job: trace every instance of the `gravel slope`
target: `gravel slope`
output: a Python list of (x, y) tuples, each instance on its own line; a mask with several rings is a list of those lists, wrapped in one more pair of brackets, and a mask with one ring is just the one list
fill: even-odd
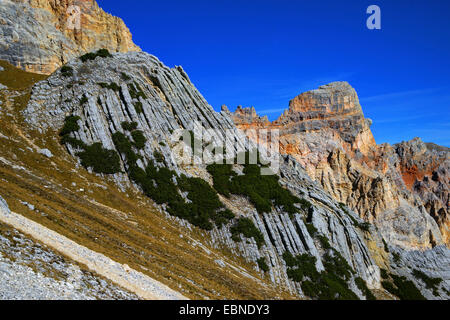
[(89, 300), (96, 299), (109, 300), (122, 299), (133, 300), (138, 299), (137, 295), (128, 292), (96, 274), (89, 271), (51, 249), (35, 241), (5, 224), (0, 223), (0, 300)]
[[(87, 267), (101, 276), (110, 280), (117, 285), (137, 295), (139, 298), (153, 300), (182, 300), (186, 299), (184, 296), (161, 283), (125, 265), (118, 263), (103, 255), (88, 249), (49, 229), (14, 212), (7, 212), (0, 207), (0, 221), (13, 227), (29, 235), (63, 254), (73, 260)], [(5, 262), (5, 275), (0, 277), (0, 285), (10, 279), (10, 287), (14, 287), (17, 284), (13, 278), (20, 278), (12, 273), (9, 277), (7, 272), (15, 270), (20, 274), (24, 276), (24, 280), (17, 280), (25, 286), (30, 280), (30, 286), (36, 283), (36, 279), (32, 280), (26, 276), (34, 277), (28, 270), (14, 269), (18, 267), (6, 260), (1, 262)], [(65, 273), (72, 278), (77, 274), (72, 272)], [(52, 285), (48, 285), (49, 290), (47, 294), (51, 295)], [(66, 283), (63, 286), (61, 293), (64, 293), (64, 286), (71, 285)], [(44, 263), (48, 264), (48, 260)]]

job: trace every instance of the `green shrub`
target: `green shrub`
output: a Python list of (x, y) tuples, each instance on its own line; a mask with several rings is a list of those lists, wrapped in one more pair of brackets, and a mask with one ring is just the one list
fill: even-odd
[(392, 294), (396, 295), (397, 291), (397, 290), (393, 284), (389, 281), (387, 280), (382, 280), (381, 283), (382, 287), (386, 290)]
[(213, 227), (212, 221), (223, 224), (226, 219), (231, 219), (234, 215), (229, 215), (229, 211), (223, 210), (223, 206), (214, 190), (203, 180), (198, 178), (188, 178), (184, 176), (178, 178), (178, 186), (181, 191), (187, 192), (188, 203), (182, 198), (173, 180), (176, 175), (174, 172), (166, 168), (161, 168), (157, 169), (154, 165), (149, 164), (145, 171), (136, 167), (132, 167), (130, 171), (130, 177), (141, 186), (145, 194), (151, 198), (158, 204), (167, 204), (169, 213), (180, 218), (185, 219), (196, 226), (206, 230), (211, 230)]
[[(81, 151), (76, 154), (80, 159), (82, 164), (86, 169), (91, 167), (95, 173), (112, 174), (121, 172), (120, 159), (116, 151), (103, 148), (102, 143), (95, 143), (89, 146), (82, 141), (70, 136), (71, 133), (77, 132), (80, 128), (78, 124), (80, 117), (72, 115), (65, 118), (65, 122), (63, 127), (60, 132), (61, 139), (61, 143), (80, 149)], [(114, 135), (113, 138), (118, 139)]]
[(437, 296), (439, 295), (438, 290), (439, 285), (442, 283), (443, 279), (437, 278), (433, 278), (428, 276), (423, 272), (419, 270), (415, 269), (413, 271), (414, 278), (422, 280), (426, 285), (426, 288), (432, 290), (434, 295)]
[[(248, 164), (244, 165), (243, 175), (237, 175), (232, 169), (232, 165), (226, 164), (213, 164), (206, 167), (213, 179), (214, 187), (219, 193), (227, 197), (231, 194), (246, 196), (259, 213), (267, 213), (272, 211), (272, 207), (275, 206), (282, 208), (286, 213), (293, 214), (299, 211), (294, 204), (301, 204), (304, 208), (308, 208), (312, 205), (305, 200), (300, 199), (294, 196), (291, 192), (284, 188), (279, 183), (279, 177), (276, 175), (261, 175), (261, 166), (256, 164)], [(248, 162), (250, 154), (246, 152), (245, 156)]]
[(77, 153), (77, 155), (81, 160), (81, 164), (86, 168), (92, 168), (94, 172), (98, 173), (111, 174), (117, 173), (121, 172), (120, 165), (120, 159), (117, 153), (113, 150), (108, 150), (104, 148), (101, 143), (95, 143), (90, 146), (86, 146), (84, 151)]
[(315, 228), (315, 226), (311, 223), (305, 223), (306, 229), (307, 227), (308, 232), (310, 235), (310, 236), (314, 238), (318, 232), (317, 228)]
[(87, 53), (81, 56), (80, 59), (83, 62), (85, 62), (89, 60), (96, 60), (94, 59), (98, 56), (95, 53), (91, 52), (92, 53)]
[(386, 270), (382, 268), (380, 270), (380, 274), (383, 280), (384, 279), (389, 279), (389, 275), (387, 271), (388, 270)]
[(257, 260), (257, 263), (260, 269), (264, 272), (268, 272), (270, 269), (266, 262), (265, 258), (263, 257), (262, 257)]
[(228, 165), (226, 164), (222, 165), (218, 164), (213, 164), (208, 166), (207, 165), (207, 170), (211, 175), (213, 179), (213, 185), (217, 192), (227, 197), (229, 197), (231, 193), (231, 178), (237, 174), (232, 170), (232, 165)]
[(413, 282), (409, 280), (408, 281), (406, 277), (395, 276), (397, 275), (390, 275), (393, 279), (394, 283), (397, 288), (397, 293), (396, 295), (402, 300), (426, 300), (421, 293), (417, 288)]
[(389, 248), (385, 240), (384, 239), (383, 237), (382, 240), (385, 252), (389, 253)]
[(232, 212), (228, 209), (224, 209), (224, 210), (217, 211), (214, 213), (212, 213), (211, 218), (215, 223), (215, 225), (219, 228), (224, 227), (222, 226), (226, 224), (230, 221), (235, 217), (234, 213)]
[(61, 144), (66, 145), (70, 145), (75, 148), (81, 149), (85, 149), (86, 148), (86, 144), (80, 140), (70, 136), (71, 133), (77, 132), (80, 128), (78, 124), (78, 121), (82, 119), (81, 118), (77, 116), (72, 115), (65, 118), (65, 122), (64, 125), (59, 134), (61, 137)]
[(147, 140), (144, 136), (143, 132), (139, 130), (135, 130), (131, 132), (132, 137), (134, 141), (134, 146), (138, 149), (144, 149), (146, 144)]
[(96, 52), (97, 56), (104, 58), (111, 57), (112, 57), (112, 56), (107, 49), (101, 49)]
[(81, 106), (87, 103), (88, 101), (88, 99), (84, 94), (80, 100), (80, 104)]
[(392, 252), (393, 259), (394, 263), (399, 264), (401, 260), (400, 255), (396, 252)]
[[(209, 185), (206, 181), (198, 178), (189, 178), (185, 176), (177, 177), (176, 173), (166, 168), (156, 168), (153, 163), (149, 163), (145, 170), (139, 168), (136, 164), (138, 157), (133, 150), (133, 145), (127, 137), (121, 132), (116, 132), (113, 136), (113, 141), (117, 150), (127, 158), (128, 174), (131, 180), (141, 187), (145, 195), (151, 198), (158, 204), (167, 204), (167, 210), (170, 214), (186, 220), (196, 226), (206, 230), (211, 230), (214, 224), (219, 227), (234, 218), (234, 214), (229, 210), (225, 209), (220, 201), (216, 192)], [(139, 131), (131, 131), (136, 143), (141, 140), (137, 135), (143, 134)], [(162, 162), (165, 158), (155, 150), (154, 157)], [(128, 123), (123, 123), (122, 126), (133, 129), (135, 125)], [(186, 193), (189, 203), (182, 197), (179, 191)]]
[(136, 122), (122, 122), (121, 125), (123, 129), (127, 131), (131, 131), (136, 130), (136, 129), (138, 125), (138, 123)]
[(355, 279), (355, 283), (356, 285), (361, 291), (365, 296), (367, 300), (376, 300), (376, 298), (371, 291), (367, 286), (366, 282), (360, 277), (356, 277)]
[(216, 215), (217, 210), (221, 209), (223, 206), (218, 197), (216, 192), (211, 188), (207, 182), (199, 178), (189, 178), (182, 176), (179, 180), (179, 186), (181, 191), (188, 192), (187, 198), (192, 202), (188, 205), (190, 208), (190, 215), (189, 219), (196, 225), (208, 230), (213, 228), (209, 220)]
[(83, 63), (89, 60), (94, 60), (98, 57), (106, 58), (108, 57), (112, 57), (112, 56), (107, 49), (101, 49), (96, 52), (92, 52), (85, 54), (80, 57), (80, 59)]
[(128, 86), (129, 91), (131, 98), (135, 99), (139, 99), (139, 97), (142, 97), (143, 99), (147, 99), (147, 97), (139, 85), (135, 82), (133, 83), (129, 83)]
[(76, 116), (72, 115), (65, 118), (65, 122), (63, 127), (60, 132), (60, 136), (64, 137), (65, 136), (71, 134), (69, 133), (77, 132), (80, 128), (79, 124), (78, 126), (78, 121), (82, 119), (78, 116)]
[(381, 281), (382, 287), (392, 294), (396, 296), (401, 300), (426, 300), (420, 291), (415, 285), (414, 283), (403, 276), (399, 276), (392, 274), (390, 276), (393, 281), (385, 280)]
[(66, 65), (61, 68), (61, 74), (65, 77), (69, 77), (73, 75), (73, 68), (69, 66)]
[(131, 80), (131, 77), (130, 77), (126, 74), (123, 72), (121, 72), (121, 78), (123, 81), (127, 81)]
[(117, 132), (113, 134), (112, 138), (116, 148), (120, 153), (125, 155), (127, 160), (127, 165), (130, 167), (135, 166), (137, 161), (140, 157), (134, 152), (132, 148), (132, 144), (128, 138), (127, 136), (120, 132)]
[(352, 271), (346, 262), (336, 250), (333, 255), (328, 254), (324, 256), (324, 266), (326, 270), (320, 274), (315, 267), (316, 258), (307, 254), (300, 255), (295, 257), (290, 252), (284, 252), (283, 257), (287, 266), (287, 274), (290, 279), (301, 284), (301, 287), (305, 295), (313, 299), (326, 300), (354, 300), (358, 299), (357, 295), (349, 289), (347, 282), (350, 278)]
[(103, 88), (112, 90), (116, 92), (119, 92), (120, 90), (120, 86), (117, 84), (113, 82), (108, 84), (109, 83), (107, 83), (102, 82), (97, 84)]
[(365, 223), (359, 223), (358, 226), (360, 229), (366, 232), (370, 232), (370, 230), (371, 224), (367, 222), (363, 222)]
[(318, 279), (320, 275), (316, 268), (316, 263), (317, 259), (313, 256), (306, 254), (298, 255), (294, 257), (290, 252), (287, 251), (283, 254), (283, 258), (288, 268), (287, 273), (289, 277), (293, 280), (297, 282), (301, 282), (306, 277), (314, 281)]
[(318, 238), (320, 243), (321, 243), (322, 248), (325, 250), (331, 249), (331, 246), (327, 237), (323, 235), (317, 235), (317, 239)]
[(328, 252), (324, 255), (325, 258), (323, 262), (325, 268), (327, 272), (335, 275), (345, 280), (349, 280), (351, 276), (354, 272), (348, 263), (338, 251), (334, 249), (331, 250), (332, 253)]
[(240, 241), (239, 235), (243, 234), (242, 235), (247, 238), (253, 238), (256, 242), (259, 249), (264, 243), (264, 238), (262, 233), (256, 227), (251, 219), (244, 217), (240, 217), (236, 222), (230, 229), (232, 235), (232, 239), (237, 242)]
[(165, 159), (163, 155), (159, 152), (155, 150), (153, 154), (155, 159), (158, 163), (164, 163), (165, 161)]
[(143, 104), (139, 101), (137, 101), (133, 103), (134, 107), (135, 107), (135, 111), (139, 114), (142, 114), (144, 109), (143, 108)]

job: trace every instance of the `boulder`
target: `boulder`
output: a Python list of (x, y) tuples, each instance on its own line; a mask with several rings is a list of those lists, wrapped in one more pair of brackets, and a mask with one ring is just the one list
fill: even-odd
[(3, 214), (10, 214), (10, 210), (6, 201), (0, 196), (0, 212), (1, 210)]

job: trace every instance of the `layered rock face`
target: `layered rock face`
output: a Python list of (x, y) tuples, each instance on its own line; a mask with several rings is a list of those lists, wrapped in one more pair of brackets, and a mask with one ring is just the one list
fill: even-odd
[[(211, 178), (204, 164), (180, 165), (173, 160), (171, 149), (173, 143), (171, 133), (178, 129), (197, 130), (193, 123), (200, 122), (204, 134), (211, 141), (217, 139), (205, 130), (212, 129), (224, 136), (227, 130), (232, 133), (235, 143), (227, 145), (227, 149), (242, 150), (251, 150), (256, 144), (244, 145), (245, 135), (234, 126), (228, 112), (216, 113), (195, 88), (181, 67), (167, 68), (156, 58), (145, 53), (119, 53), (110, 58), (100, 58), (84, 63), (77, 59), (69, 63), (74, 75), (66, 77), (58, 70), (46, 80), (38, 83), (34, 86), (31, 99), (23, 114), (27, 123), (42, 132), (56, 132), (63, 126), (65, 117), (71, 114), (79, 117), (80, 129), (73, 136), (87, 144), (99, 142), (106, 148), (115, 150), (112, 135), (118, 131), (128, 134), (121, 126), (124, 121), (137, 123), (148, 142), (139, 152), (141, 168), (154, 159), (157, 152), (162, 155), (166, 166), (181, 174), (198, 177), (210, 182)], [(270, 268), (269, 274), (272, 282), (298, 295), (303, 295), (300, 285), (289, 279), (282, 255), (287, 251), (296, 254), (308, 253), (317, 259), (316, 267), (320, 271), (324, 269), (322, 260), (326, 250), (317, 237), (312, 236), (306, 226), (306, 219), (317, 229), (319, 234), (329, 239), (330, 246), (338, 251), (361, 278), (372, 281), (374, 271), (381, 266), (388, 269), (389, 261), (379, 234), (372, 226), (368, 234), (357, 226), (362, 222), (356, 214), (342, 207), (310, 179), (299, 163), (291, 156), (280, 156), (281, 165), (280, 173), (282, 185), (312, 204), (311, 209), (291, 215), (276, 207), (271, 213), (259, 214), (246, 197), (234, 196), (230, 198), (221, 197), (221, 201), (239, 217), (249, 217), (264, 237), (264, 245), (259, 247), (252, 237), (240, 242), (232, 240), (231, 222), (222, 228), (214, 228), (210, 233), (210, 244), (218, 248), (226, 246), (233, 253), (253, 262), (265, 258)], [(131, 185), (127, 174), (119, 173), (113, 176), (119, 186)], [(130, 92), (130, 82), (142, 88), (143, 95), (137, 97)], [(114, 90), (98, 83), (115, 83), (118, 87)], [(365, 238), (370, 238), (375, 254), (370, 251)], [(135, 110), (136, 101), (142, 103), (142, 113)], [(75, 157), (78, 151), (67, 145), (69, 152)], [(351, 289), (360, 294), (352, 280)], [(121, 166), (125, 169), (126, 161), (122, 157)], [(372, 285), (376, 286), (380, 283), (375, 279)]]
[[(365, 153), (376, 144), (370, 129), (371, 119), (365, 119), (355, 90), (347, 82), (335, 82), (330, 84), (323, 86), (318, 89), (301, 94), (292, 100), (289, 105), (289, 109), (277, 120), (273, 123), (281, 129), (281, 135), (285, 136), (302, 132), (312, 133), (317, 132), (329, 131), (339, 136), (341, 144), (349, 151), (359, 151)], [(286, 149), (295, 148), (295, 143), (285, 145)]]
[(400, 171), (407, 188), (421, 199), (425, 208), (438, 223), (445, 240), (449, 244), (450, 228), (450, 218), (449, 214), (450, 200), (449, 192), (450, 174), (450, 149), (444, 147), (436, 148), (436, 146), (431, 144), (426, 144), (418, 138), (408, 142), (403, 142), (394, 146), (400, 161), (399, 162)]
[[(236, 128), (235, 122), (242, 128), (279, 129), (281, 133), (281, 146), (279, 184), (309, 205), (297, 206), (298, 212), (290, 214), (272, 202), (271, 212), (259, 213), (248, 197), (233, 194), (228, 197), (218, 195), (221, 203), (235, 214), (235, 218), (207, 232), (201, 232), (202, 242), (192, 241), (192, 247), (199, 246), (209, 255), (208, 247), (244, 258), (262, 275), (264, 269), (259, 262), (262, 258), (269, 267), (262, 283), (284, 290), (298, 297), (306, 296), (299, 281), (295, 281), (288, 274), (288, 265), (283, 256), (286, 252), (312, 257), (317, 271), (324, 271), (331, 255), (342, 258), (339, 267), (345, 267), (344, 259), (352, 270), (347, 285), (360, 298), (366, 298), (356, 281), (359, 276), (373, 289), (380, 289), (379, 267), (404, 275), (416, 284), (427, 297), (448, 299), (450, 252), (444, 245), (437, 224), (425, 210), (419, 192), (412, 194), (404, 183), (397, 149), (388, 145), (377, 146), (370, 131), (370, 121), (364, 118), (356, 93), (346, 82), (334, 83), (302, 95), (293, 100), (288, 111), (273, 124), (257, 115), (254, 109), (240, 108), (234, 116), (225, 108), (219, 113), (215, 112), (191, 82), (182, 67), (168, 68), (154, 56), (140, 52), (115, 53), (110, 57), (98, 57), (83, 62), (79, 59), (71, 59), (64, 70), (56, 70), (50, 77), (33, 85), (30, 99), (22, 114), (26, 131), (57, 136), (68, 119), (72, 119), (70, 132), (62, 137), (78, 143), (78, 147), (67, 143), (56, 152), (54, 157), (68, 154), (80, 161), (80, 149), (99, 145), (117, 156), (119, 173), (99, 175), (106, 180), (113, 180), (120, 190), (141, 188), (131, 177), (128, 154), (114, 138), (118, 134), (132, 141), (138, 169), (149, 169), (148, 164), (154, 163), (158, 170), (169, 167), (176, 175), (199, 178), (212, 185), (213, 180), (204, 163), (181, 164), (175, 161), (173, 149), (176, 145), (172, 133), (180, 129), (203, 134), (206, 144), (214, 144), (231, 133), (231, 143), (225, 149), (236, 152), (253, 150), (258, 144), (247, 140), (245, 133)], [(13, 31), (6, 45), (17, 48), (5, 55), (5, 59), (30, 70), (49, 73), (72, 57), (79, 55), (83, 43), (87, 52), (90, 45), (108, 48), (112, 51), (128, 51), (117, 45), (127, 42), (120, 36), (106, 39), (96, 33), (90, 23), (103, 15), (93, 1), (80, 2), (80, 6), (92, 14), (83, 17), (94, 42), (66, 35), (60, 30), (64, 20), (51, 17), (63, 17), (59, 5), (67, 9), (68, 3), (60, 1), (5, 1), (9, 19), (22, 19), (17, 7), (24, 10), (29, 29), (43, 39), (44, 49), (29, 45), (35, 52), (20, 55), (16, 52), (29, 52), (17, 41), (13, 41), (17, 27)], [(237, 218), (248, 217), (263, 238), (262, 245), (253, 237), (232, 234)], [(428, 290), (424, 284), (410, 274), (410, 267), (418, 268), (429, 275), (442, 277), (437, 296)], [(167, 204), (155, 205), (170, 221), (177, 220), (176, 226), (195, 229), (189, 222), (170, 215)], [(422, 190), (438, 190), (446, 187), (429, 183)], [(141, 132), (142, 148), (138, 148), (134, 134)], [(243, 166), (235, 165), (233, 169), (236, 175), (243, 175)], [(427, 248), (424, 254), (400, 248)], [(66, 55), (66, 43), (77, 54)], [(248, 278), (244, 270), (239, 270), (243, 282)], [(52, 18), (51, 28), (43, 22), (45, 18)], [(135, 125), (135, 131), (126, 129), (124, 125)], [(27, 19), (41, 13), (40, 20)], [(361, 217), (375, 223), (366, 225)], [(62, 54), (55, 60), (54, 52)], [(138, 50), (130, 44), (124, 47)]]
[[(246, 108), (241, 107), (243, 106), (238, 106), (235, 111), (233, 115), (234, 120), (239, 123), (243, 126), (247, 126), (249, 128), (263, 128), (270, 124), (267, 116), (261, 117), (257, 114), (254, 107)], [(222, 107), (222, 112), (230, 113), (229, 109), (224, 105)]]
[[(121, 19), (112, 16), (104, 12), (98, 5), (95, 0), (2, 0), (0, 8), (0, 59), (8, 62), (27, 71), (44, 74), (50, 74), (62, 65), (77, 56), (103, 48), (113, 52), (139, 51), (140, 49), (133, 43), (131, 34)], [(79, 12), (79, 25), (77, 18)]]
[(274, 122), (263, 126), (250, 123), (240, 115), (242, 111), (235, 112), (232, 116), (237, 126), (242, 129), (278, 129), (280, 133), (280, 148), (282, 153), (291, 155), (304, 166), (309, 175), (315, 180), (338, 201), (351, 207), (364, 219), (377, 225), (385, 238), (397, 245), (407, 248), (430, 248), (438, 244), (448, 243), (448, 194), (449, 184), (445, 177), (448, 167), (448, 151), (430, 151), (422, 141), (417, 140), (393, 146), (386, 144), (377, 146), (370, 129), (372, 121), (365, 118), (355, 90), (347, 82), (336, 82), (302, 94), (290, 101), (289, 109)]

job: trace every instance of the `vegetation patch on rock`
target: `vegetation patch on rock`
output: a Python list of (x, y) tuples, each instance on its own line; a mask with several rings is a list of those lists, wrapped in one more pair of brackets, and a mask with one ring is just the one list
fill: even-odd
[(64, 125), (60, 132), (61, 139), (61, 143), (70, 145), (75, 148), (83, 150), (75, 154), (80, 158), (82, 164), (86, 169), (91, 167), (93, 171), (97, 173), (108, 174), (113, 174), (121, 172), (120, 163), (120, 159), (116, 151), (105, 149), (101, 143), (95, 143), (91, 145), (87, 145), (82, 141), (71, 136), (72, 133), (77, 132), (80, 128), (78, 122), (80, 117), (72, 115), (67, 117), (66, 117)]
[[(229, 164), (212, 164), (207, 167), (207, 171), (212, 175), (214, 188), (221, 194), (228, 198), (232, 194), (246, 196), (255, 207), (259, 214), (269, 213), (273, 210), (273, 206), (281, 208), (289, 214), (294, 214), (300, 210), (294, 204), (299, 204), (306, 210), (310, 209), (311, 204), (307, 201), (294, 196), (291, 192), (280, 185), (278, 175), (261, 175), (261, 169), (262, 165), (258, 160), (258, 164), (245, 164), (242, 176), (237, 174), (233, 170), (233, 166)], [(249, 152), (245, 156), (249, 159)]]
[(310, 255), (306, 254), (294, 256), (289, 252), (284, 252), (283, 257), (286, 263), (288, 277), (292, 280), (299, 283), (305, 295), (313, 299), (326, 300), (357, 300), (358, 296), (350, 289), (348, 284), (354, 272), (339, 252), (331, 248), (324, 256), (323, 263), (326, 271), (318, 272), (316, 268), (316, 258)]
[(405, 277), (391, 274), (384, 279), (386, 280), (381, 281), (382, 287), (392, 294), (396, 296), (401, 300), (426, 300), (420, 291), (413, 282), (409, 280)]
[(83, 63), (84, 62), (91, 60), (95, 60), (98, 57), (105, 58), (112, 57), (112, 56), (107, 49), (101, 49), (95, 52), (91, 52), (81, 56), (80, 59)]
[(240, 217), (236, 222), (230, 229), (232, 235), (232, 239), (236, 242), (241, 242), (240, 234), (247, 238), (253, 238), (259, 248), (265, 243), (263, 235), (255, 225), (251, 219), (244, 217)]

